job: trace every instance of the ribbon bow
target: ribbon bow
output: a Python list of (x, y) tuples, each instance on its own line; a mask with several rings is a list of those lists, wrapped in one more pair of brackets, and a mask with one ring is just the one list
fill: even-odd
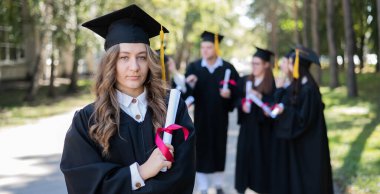
[[(231, 79), (227, 82), (231, 85), (236, 86), (237, 85), (235, 80)], [(220, 81), (220, 85), (222, 85), (226, 82), (223, 80), (222, 80)]]
[(170, 153), (169, 148), (167, 148), (162, 139), (160, 136), (161, 133), (164, 132), (171, 134), (172, 134), (173, 131), (177, 130), (182, 129), (182, 130), (184, 134), (184, 139), (187, 140), (189, 133), (188, 129), (182, 126), (176, 124), (172, 124), (165, 128), (158, 128), (156, 134), (155, 138), (155, 142), (157, 146), (160, 150), (164, 156), (167, 160), (168, 161), (173, 162), (174, 160), (173, 155)]

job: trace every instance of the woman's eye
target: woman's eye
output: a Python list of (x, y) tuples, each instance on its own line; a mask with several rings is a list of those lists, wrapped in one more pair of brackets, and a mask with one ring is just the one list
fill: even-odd
[(127, 56), (124, 56), (120, 57), (120, 60), (128, 60), (128, 57)]
[(145, 61), (146, 59), (146, 57), (144, 56), (140, 56), (139, 55), (138, 60), (142, 60)]

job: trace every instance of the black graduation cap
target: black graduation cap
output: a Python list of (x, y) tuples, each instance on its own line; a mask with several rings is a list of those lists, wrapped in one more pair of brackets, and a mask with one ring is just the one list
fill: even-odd
[[(208, 31), (204, 31), (201, 35), (202, 41), (206, 41), (213, 42), (214, 44), (215, 40), (215, 36), (216, 34)], [(218, 37), (218, 42), (220, 43), (224, 37), (223, 35), (217, 34)]]
[(270, 62), (271, 56), (275, 54), (271, 51), (264, 49), (262, 49), (258, 47), (256, 47), (257, 51), (256, 52), (253, 56), (258, 57), (265, 61)]
[[(298, 47), (297, 45), (295, 49), (297, 49), (299, 53), (299, 64), (302, 65), (309, 65), (312, 63), (316, 64), (316, 65), (320, 66), (320, 63), (319, 56), (312, 50), (303, 46), (299, 45)], [(294, 51), (291, 55), (291, 57), (296, 57), (296, 53)]]
[(149, 15), (136, 5), (134, 4), (124, 8), (99, 17), (87, 22), (82, 25), (96, 33), (105, 39), (105, 43), (104, 48), (106, 50), (115, 45), (121, 43), (141, 43), (150, 44), (149, 39), (156, 36), (160, 34), (160, 30), (162, 29), (164, 33), (168, 33), (169, 31)]
[(284, 57), (286, 58), (290, 58), (294, 53), (295, 52), (294, 49), (292, 49), (290, 50), (286, 53)]

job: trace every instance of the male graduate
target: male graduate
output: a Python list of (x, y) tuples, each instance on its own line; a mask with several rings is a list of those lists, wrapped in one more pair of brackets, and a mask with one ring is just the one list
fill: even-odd
[[(198, 189), (203, 193), (207, 193), (209, 187), (208, 178), (211, 178), (217, 190), (218, 194), (223, 193), (222, 185), (223, 183), (223, 173), (225, 166), (228, 119), (228, 113), (233, 110), (235, 100), (237, 96), (236, 91), (236, 86), (239, 76), (233, 65), (222, 59), (219, 54), (219, 44), (223, 36), (206, 31), (201, 34), (201, 54), (202, 58), (189, 64), (185, 74), (188, 84), (193, 87), (194, 107), (194, 124), (197, 132), (196, 147), (196, 156), (197, 160), (196, 164)], [(226, 71), (231, 71), (229, 79), (225, 80)], [(224, 83), (226, 86), (222, 90)]]

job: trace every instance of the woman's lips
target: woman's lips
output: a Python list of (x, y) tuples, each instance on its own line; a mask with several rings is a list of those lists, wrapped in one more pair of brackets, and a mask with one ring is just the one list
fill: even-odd
[(139, 76), (127, 76), (126, 78), (129, 80), (137, 80), (141, 77)]

